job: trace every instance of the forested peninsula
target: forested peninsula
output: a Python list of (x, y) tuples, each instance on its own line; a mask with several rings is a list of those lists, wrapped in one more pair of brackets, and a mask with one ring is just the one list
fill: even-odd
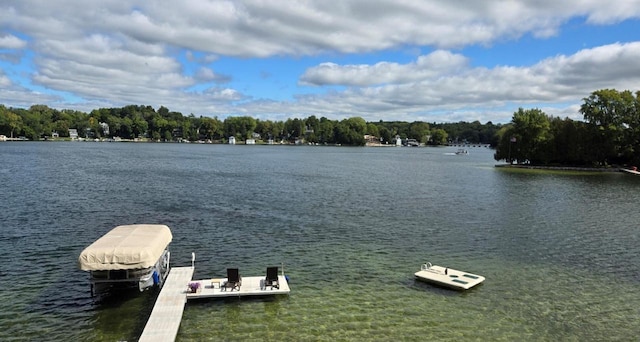
[(45, 140), (54, 137), (64, 139), (73, 134), (89, 139), (119, 139), (163, 142), (170, 141), (199, 141), (226, 142), (231, 136), (241, 141), (248, 139), (286, 143), (336, 144), (363, 147), (369, 140), (382, 144), (392, 144), (399, 138), (405, 141), (410, 139), (425, 145), (468, 144), (488, 144), (495, 148), (494, 160), (515, 164), (602, 167), (614, 165), (640, 165), (640, 91), (603, 89), (595, 91), (585, 98), (579, 110), (585, 120), (581, 121), (550, 116), (539, 109), (520, 109), (514, 113), (511, 122), (503, 124), (473, 122), (441, 123), (386, 121), (366, 122), (362, 117), (353, 117), (337, 121), (313, 115), (306, 118), (291, 118), (284, 121), (261, 120), (246, 116), (231, 116), (221, 120), (216, 117), (197, 117), (192, 114), (186, 116), (162, 106), (157, 111), (151, 106), (131, 105), (120, 108), (100, 108), (87, 113), (74, 110), (57, 110), (44, 105), (33, 105), (28, 109), (8, 107), (0, 104), (0, 134), (9, 137), (23, 137), (30, 140)]

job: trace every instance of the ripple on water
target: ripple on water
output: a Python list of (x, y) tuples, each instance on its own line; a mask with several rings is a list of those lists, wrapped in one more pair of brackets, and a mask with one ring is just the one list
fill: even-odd
[[(263, 274), (267, 265), (284, 265), (293, 291), (287, 296), (276, 298), (188, 302), (177, 340), (443, 340), (636, 340), (639, 323), (640, 292), (639, 235), (636, 228), (640, 214), (628, 197), (640, 185), (635, 179), (610, 175), (585, 177), (538, 173), (518, 174), (494, 169), (491, 150), (474, 149), (465, 159), (441, 154), (447, 149), (376, 149), (201, 146), (170, 144), (60, 144), (7, 144), (0, 152), (5, 172), (0, 170), (5, 197), (0, 203), (3, 224), (0, 245), (5, 257), (0, 274), (0, 340), (83, 340), (98, 341), (137, 340), (151, 310), (155, 294), (150, 292), (107, 300), (90, 298), (86, 272), (77, 271), (76, 258), (84, 247), (116, 225), (147, 222), (167, 224), (173, 229), (172, 264), (190, 265), (192, 251), (197, 254), (195, 277), (223, 276), (227, 266), (238, 266), (244, 275)], [(415, 281), (412, 274), (426, 261), (484, 275), (486, 283), (462, 294)]]

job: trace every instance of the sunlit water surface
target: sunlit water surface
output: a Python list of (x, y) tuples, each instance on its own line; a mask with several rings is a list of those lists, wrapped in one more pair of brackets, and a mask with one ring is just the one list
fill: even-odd
[[(289, 297), (200, 301), (187, 303), (177, 341), (226, 340), (316, 340), (320, 341), (399, 340), (521, 340), (562, 341), (637, 340), (640, 329), (640, 250), (638, 196), (640, 178), (620, 173), (574, 174), (505, 171), (494, 167), (493, 150), (472, 147), (468, 156), (450, 155), (456, 148), (365, 148), (106, 143), (4, 143), (0, 145), (0, 250), (4, 253), (0, 274), (0, 340), (86, 340), (99, 341), (138, 340), (157, 295), (154, 291), (97, 301), (89, 295), (88, 274), (77, 269), (76, 260), (82, 249), (116, 225), (140, 223), (168, 224), (173, 231), (172, 264), (189, 266), (192, 251), (197, 255), (195, 278), (223, 276), (227, 266), (238, 266), (242, 275), (263, 275), (267, 266), (284, 264), (292, 290)], [(414, 281), (413, 275), (425, 261), (484, 275), (486, 282), (463, 294)]]

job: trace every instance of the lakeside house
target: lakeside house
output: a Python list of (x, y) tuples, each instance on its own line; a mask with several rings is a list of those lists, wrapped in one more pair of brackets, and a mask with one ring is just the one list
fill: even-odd
[(78, 140), (78, 134), (77, 129), (69, 129), (68, 128), (69, 136), (71, 139), (72, 140)]
[(110, 132), (110, 128), (108, 124), (104, 122), (99, 122), (99, 126), (101, 127), (103, 134), (103, 136), (109, 136)]
[(236, 140), (234, 136), (230, 136), (228, 142), (229, 144), (234, 145), (236, 144)]
[(254, 145), (256, 144), (256, 140), (254, 139), (247, 139), (245, 142), (246, 145)]
[(0, 135), (0, 141), (7, 141), (7, 137), (4, 135)]

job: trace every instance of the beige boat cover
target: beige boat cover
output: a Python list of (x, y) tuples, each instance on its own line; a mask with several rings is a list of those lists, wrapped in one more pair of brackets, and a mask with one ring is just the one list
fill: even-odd
[(80, 255), (78, 260), (80, 269), (85, 271), (108, 270), (135, 269), (147, 268), (153, 266), (162, 255), (164, 250), (172, 240), (172, 234), (168, 226), (164, 225), (160, 225), (140, 224), (141, 225), (125, 225), (116, 227), (86, 248)]

